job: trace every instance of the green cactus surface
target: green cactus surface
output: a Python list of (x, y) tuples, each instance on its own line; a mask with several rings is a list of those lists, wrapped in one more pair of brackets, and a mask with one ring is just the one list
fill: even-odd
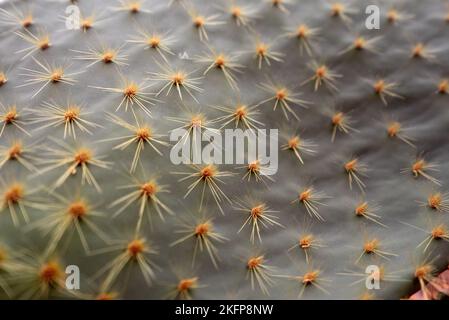
[[(425, 299), (438, 299), (448, 293), (449, 284), (437, 282), (434, 278), (448, 266), (449, 237), (449, 3), (443, 0), (374, 1), (290, 0), (8, 0), (0, 1), (0, 299), (405, 299), (421, 288)], [(255, 158), (244, 163), (218, 164), (207, 161), (196, 164), (173, 163), (173, 149), (194, 141), (194, 132), (217, 134), (233, 129), (266, 129), (268, 133), (279, 132), (272, 155), (279, 155), (275, 169)], [(177, 142), (169, 138), (180, 127), (189, 133)], [(71, 270), (79, 271), (79, 287), (70, 287)]]

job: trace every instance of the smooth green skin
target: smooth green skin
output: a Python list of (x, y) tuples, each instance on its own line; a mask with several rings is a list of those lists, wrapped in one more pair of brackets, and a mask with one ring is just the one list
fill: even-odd
[[(314, 57), (300, 56), (295, 40), (278, 38), (273, 48), (286, 55), (283, 63), (274, 63), (259, 70), (251, 54), (243, 55), (239, 62), (247, 67), (238, 76), (239, 93), (231, 91), (219, 72), (210, 72), (201, 83), (205, 93), (196, 95), (204, 112), (211, 120), (219, 115), (210, 105), (233, 105), (237, 98), (250, 105), (268, 98), (256, 85), (266, 81), (266, 76), (285, 83), (314, 104), (307, 109), (294, 106), (301, 119), (287, 121), (280, 110), (274, 111), (269, 103), (260, 107), (259, 119), (269, 128), (279, 128), (288, 135), (297, 131), (318, 146), (315, 156), (304, 155), (304, 166), (289, 152), (279, 150), (279, 170), (269, 187), (240, 180), (244, 173), (233, 166), (226, 167), (237, 175), (225, 180), (223, 191), (232, 199), (243, 199), (247, 194), (266, 202), (277, 214), (285, 228), (273, 227), (262, 231), (262, 244), (250, 245), (248, 227), (236, 234), (245, 217), (227, 204), (223, 217), (210, 199), (203, 212), (213, 218), (217, 230), (231, 240), (217, 246), (222, 261), (216, 271), (205, 253), (198, 255), (195, 267), (190, 267), (194, 241), (173, 247), (169, 245), (180, 236), (175, 233), (180, 219), (188, 219), (199, 212), (199, 192), (194, 192), (184, 200), (188, 182), (179, 182), (173, 171), (186, 171), (186, 166), (178, 167), (170, 163), (168, 147), (161, 158), (148, 147), (142, 154), (143, 166), (147, 172), (158, 176), (161, 184), (167, 185), (171, 192), (161, 197), (177, 215), (163, 222), (154, 215), (152, 230), (145, 220), (143, 234), (160, 252), (154, 259), (159, 268), (156, 281), (150, 288), (145, 284), (137, 268), (132, 268), (124, 290), (122, 273), (116, 289), (122, 299), (162, 299), (180, 277), (199, 276), (202, 287), (194, 292), (194, 298), (266, 298), (257, 287), (253, 291), (246, 276), (246, 259), (253, 253), (264, 253), (269, 264), (276, 267), (275, 275), (297, 276), (307, 271), (305, 257), (299, 250), (287, 251), (294, 244), (300, 231), (312, 224), (312, 231), (328, 245), (312, 254), (313, 268), (322, 268), (327, 294), (313, 287), (306, 288), (303, 299), (354, 299), (364, 293), (364, 281), (351, 285), (358, 278), (346, 277), (338, 274), (350, 270), (363, 271), (367, 264), (384, 264), (389, 272), (398, 272), (401, 282), (384, 283), (374, 293), (378, 299), (397, 299), (411, 293), (414, 287), (413, 270), (423, 250), (416, 247), (427, 235), (400, 222), (427, 228), (428, 223), (447, 222), (447, 213), (434, 213), (415, 201), (425, 201), (428, 193), (439, 189), (422, 179), (401, 173), (421, 151), (430, 160), (441, 165), (435, 175), (442, 183), (441, 191), (446, 191), (448, 176), (447, 134), (449, 126), (448, 97), (435, 94), (436, 83), (449, 72), (448, 43), (449, 27), (444, 21), (445, 5), (439, 0), (401, 2), (398, 8), (413, 14), (415, 18), (393, 25), (386, 24), (385, 13), (391, 2), (381, 2), (382, 15), (380, 31), (369, 31), (364, 28), (364, 1), (352, 5), (358, 12), (349, 26), (330, 16), (328, 1), (294, 1), (288, 7), (290, 14), (281, 13), (266, 2), (251, 1), (260, 16), (252, 27), (267, 40), (285, 33), (285, 29), (303, 22), (321, 29)], [(114, 239), (131, 239), (137, 219), (137, 206), (132, 206), (116, 219), (111, 218), (115, 211), (107, 205), (125, 193), (116, 187), (128, 183), (125, 168), (129, 167), (134, 150), (112, 150), (114, 143), (94, 143), (99, 140), (125, 134), (121, 129), (105, 120), (104, 112), (113, 112), (120, 99), (118, 95), (104, 93), (88, 86), (112, 87), (119, 84), (118, 72), (113, 65), (98, 64), (88, 69), (83, 69), (89, 62), (70, 60), (76, 54), (68, 50), (83, 50), (98, 43), (119, 46), (134, 35), (136, 25), (172, 31), (177, 41), (172, 50), (178, 54), (186, 51), (191, 58), (207, 49), (199, 39), (187, 13), (177, 3), (168, 9), (165, 1), (147, 1), (152, 13), (112, 12), (110, 1), (79, 1), (80, 7), (88, 12), (95, 7), (100, 23), (87, 32), (66, 30), (61, 18), (67, 5), (66, 1), (38, 1), (32, 2), (37, 25), (32, 30), (44, 25), (51, 34), (52, 48), (32, 55), (40, 60), (71, 63), (71, 70), (83, 70), (74, 86), (54, 86), (31, 98), (37, 86), (19, 87), (25, 79), (22, 68), (34, 68), (33, 60), (14, 53), (26, 45), (11, 29), (2, 27), (0, 34), (0, 66), (11, 66), (8, 83), (0, 88), (0, 101), (6, 104), (13, 102), (38, 112), (41, 102), (53, 99), (64, 102), (68, 96), (85, 104), (91, 113), (89, 120), (99, 123), (105, 128), (95, 130), (94, 136), (79, 134), (77, 142), (85, 142), (114, 163), (113, 170), (92, 169), (104, 191), (101, 195), (89, 186), (80, 187), (79, 178), (71, 178), (58, 192), (69, 194), (82, 189), (107, 217), (97, 220), (98, 225)], [(351, 192), (341, 163), (354, 154), (369, 166), (365, 198), (382, 206), (379, 212), (387, 229), (354, 216), (354, 207), (363, 196), (355, 186)], [(89, 284), (87, 280), (115, 255), (109, 254), (86, 256), (76, 235), (70, 241), (67, 251), (59, 253), (64, 264), (78, 264), (82, 273), (82, 291), (96, 294), (99, 281)], [(229, 17), (223, 16), (228, 24), (209, 28), (209, 45), (228, 52), (253, 51), (254, 34), (234, 25)], [(49, 240), (38, 231), (25, 232), (24, 226), (15, 229), (5, 210), (0, 217), (0, 240), (14, 248), (31, 248), (35, 252), (43, 252)], [(153, 58), (161, 61), (157, 55), (134, 44), (127, 44), (124, 49), (130, 64), (121, 71), (137, 80), (147, 78), (147, 72), (158, 70)], [(310, 180), (317, 189), (332, 197), (320, 209), (326, 221), (321, 223), (310, 219), (301, 207), (290, 203)], [(153, 119), (141, 114), (159, 133), (166, 134), (176, 126), (165, 117), (182, 115), (179, 99), (174, 92), (170, 96), (160, 95), (162, 102), (151, 108)], [(344, 77), (336, 81), (339, 91), (333, 93), (323, 87), (314, 93), (312, 85), (299, 86), (314, 73), (306, 65), (313, 60), (324, 62)], [(398, 254), (389, 261), (369, 258), (355, 266), (366, 233), (382, 240), (386, 251)], [(349, 135), (338, 134), (335, 143), (331, 142), (331, 128), (328, 113), (333, 108), (350, 113), (357, 131)], [(405, 99), (389, 99), (388, 108), (374, 95), (369, 82), (379, 76), (400, 84), (398, 91)], [(26, 178), (33, 187), (50, 185), (57, 176), (54, 171), (35, 178), (20, 166), (9, 164), (0, 170), (1, 178), (16, 176)], [(386, 118), (400, 121), (410, 129), (409, 135), (416, 138), (416, 150), (405, 144), (387, 137), (384, 124)], [(275, 277), (276, 284), (270, 289), (270, 299), (296, 299), (301, 288), (299, 282)], [(382, 36), (377, 53), (363, 52), (340, 54), (359, 33), (367, 37)], [(13, 131), (0, 138), (3, 145), (11, 136), (52, 146), (51, 137), (62, 138), (62, 128), (32, 131), (32, 139)], [(410, 47), (419, 40), (437, 51), (437, 63), (410, 59)], [(437, 258), (436, 263), (442, 269), (447, 263), (448, 244), (440, 240), (425, 253)], [(206, 67), (172, 56), (170, 62), (201, 74)], [(93, 234), (87, 234), (89, 245), (95, 249), (107, 246)], [(198, 0), (195, 5), (206, 13), (217, 12), (217, 8)], [(32, 221), (47, 213), (30, 210)], [(132, 115), (121, 110), (117, 115), (132, 122)], [(185, 105), (197, 108), (197, 104), (186, 96)], [(0, 6), (9, 10), (10, 0)], [(24, 1), (13, 1), (20, 8)]]

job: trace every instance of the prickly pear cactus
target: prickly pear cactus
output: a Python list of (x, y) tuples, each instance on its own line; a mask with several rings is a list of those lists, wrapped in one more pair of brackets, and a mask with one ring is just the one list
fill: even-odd
[[(435, 281), (436, 274), (447, 266), (449, 231), (447, 224), (449, 208), (448, 181), (449, 8), (443, 0), (379, 1), (270, 0), (259, 1), (151, 0), (90, 1), (42, 0), (0, 1), (0, 297), (7, 299), (55, 298), (98, 299), (230, 298), (321, 299), (396, 299), (406, 297), (421, 287), (425, 298), (437, 298), (447, 291), (447, 284)], [(215, 134), (232, 129), (279, 129), (276, 153), (279, 160), (274, 170), (256, 158), (244, 164), (174, 164), (172, 149), (191, 143), (195, 132)], [(177, 127), (187, 132), (178, 142), (168, 139)]]

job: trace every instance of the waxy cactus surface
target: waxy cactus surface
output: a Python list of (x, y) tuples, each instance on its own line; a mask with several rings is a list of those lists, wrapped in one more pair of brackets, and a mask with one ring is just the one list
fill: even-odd
[[(449, 4), (444, 0), (374, 1), (278, 0), (94, 0), (8, 0), (0, 2), (0, 297), (4, 299), (266, 299), (397, 299), (407, 297), (422, 288), (422, 298), (437, 299), (448, 292), (448, 284), (434, 278), (448, 266), (449, 243)], [(224, 136), (226, 128), (248, 130), (266, 129), (267, 139), (278, 130), (275, 143), (266, 145), (271, 164), (256, 158), (244, 163), (223, 164), (206, 161), (195, 164), (175, 163), (173, 151), (195, 140), (195, 133)], [(188, 131), (178, 142), (169, 138), (179, 127)], [(241, 156), (247, 153), (235, 144), (230, 150)], [(223, 157), (230, 151), (223, 146)]]

